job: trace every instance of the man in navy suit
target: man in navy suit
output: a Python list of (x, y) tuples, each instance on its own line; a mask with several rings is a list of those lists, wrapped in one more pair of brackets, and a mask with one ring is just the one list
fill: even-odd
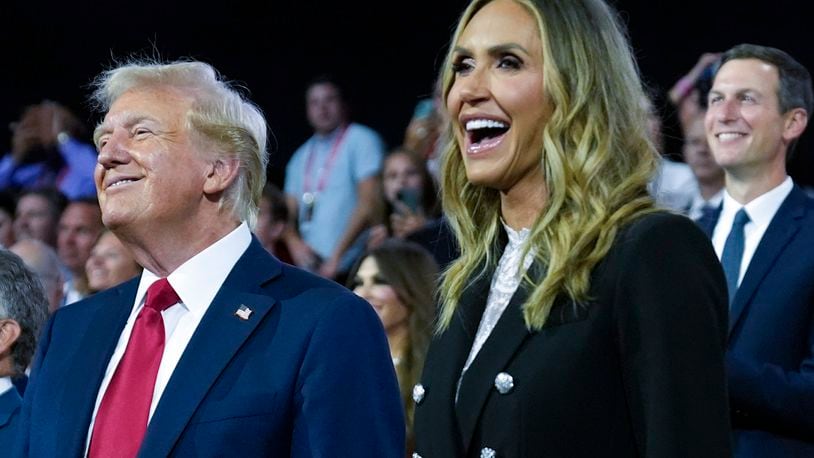
[(102, 74), (93, 98), (107, 114), (93, 136), (99, 153), (95, 177), (104, 224), (120, 238), (144, 269), (142, 276), (58, 311), (44, 330), (23, 406), (18, 455), (42, 457), (61, 456), (333, 456), (402, 457), (404, 452), (404, 425), (397, 384), (380, 320), (369, 305), (340, 286), (276, 261), (250, 234), (266, 175), (266, 122), (258, 109), (222, 80), (211, 66), (196, 61), (164, 64), (136, 62)]
[(730, 316), (727, 365), (736, 457), (814, 457), (814, 203), (786, 174), (786, 163), (812, 112), (812, 84), (809, 72), (788, 54), (777, 49), (752, 45), (738, 45), (725, 53), (709, 94), (705, 125), (708, 140), (716, 161), (725, 169), (726, 190), (720, 212), (700, 224), (706, 227), (726, 273), (730, 296)]
[(48, 302), (39, 280), (36, 275), (28, 269), (19, 257), (6, 249), (0, 247), (0, 447), (7, 449), (13, 444), (18, 426), (22, 401), (20, 393), (14, 384), (12, 377), (25, 377), (25, 372), (34, 353), (37, 335), (48, 316)]

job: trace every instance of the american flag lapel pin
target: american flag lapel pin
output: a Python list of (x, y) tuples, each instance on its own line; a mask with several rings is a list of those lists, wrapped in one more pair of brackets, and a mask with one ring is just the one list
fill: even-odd
[(253, 311), (245, 305), (241, 304), (235, 312), (234, 314), (239, 318), (242, 320), (247, 321), (250, 317), (252, 315)]

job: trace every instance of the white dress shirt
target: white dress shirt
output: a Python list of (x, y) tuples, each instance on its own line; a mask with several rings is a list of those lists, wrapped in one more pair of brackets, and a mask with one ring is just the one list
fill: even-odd
[(737, 284), (740, 285), (751, 260), (765, 232), (774, 216), (781, 205), (793, 188), (792, 178), (788, 177), (780, 185), (758, 197), (745, 205), (739, 203), (726, 192), (724, 193), (723, 206), (712, 236), (712, 242), (717, 255), (721, 258), (726, 240), (730, 232), (736, 213), (743, 207), (750, 220), (744, 227), (744, 249)]
[(0, 377), (0, 397), (13, 387), (13, 385), (12, 381), (10, 377)]
[[(173, 372), (192, 336), (214, 298), (236, 263), (251, 243), (251, 234), (245, 222), (224, 237), (188, 260), (169, 275), (167, 279), (182, 301), (162, 312), (165, 331), (165, 347), (158, 371), (148, 418), (149, 422)], [(147, 290), (159, 277), (145, 268), (142, 274), (132, 310), (108, 365), (98, 393), (86, 441), (86, 455), (96, 417), (102, 398), (125, 351), (137, 316), (143, 307)]]

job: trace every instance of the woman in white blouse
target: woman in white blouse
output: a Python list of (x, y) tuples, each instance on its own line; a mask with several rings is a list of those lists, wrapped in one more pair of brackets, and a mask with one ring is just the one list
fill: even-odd
[(420, 382), (414, 389), (416, 457), (636, 456), (729, 456), (729, 430), (723, 359), (727, 325), (726, 289), (721, 269), (706, 237), (688, 219), (656, 210), (646, 188), (658, 157), (647, 136), (642, 85), (627, 41), (612, 9), (601, 0), (474, 0), (459, 21), (443, 71), (443, 94), (452, 123), (442, 171), (443, 208), (459, 241), (462, 255), (446, 272), (441, 287), (442, 311)]

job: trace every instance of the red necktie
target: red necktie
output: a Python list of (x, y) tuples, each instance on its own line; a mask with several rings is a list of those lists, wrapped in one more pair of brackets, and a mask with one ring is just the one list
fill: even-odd
[(165, 333), (161, 312), (181, 300), (165, 277), (151, 284), (147, 291), (145, 305), (138, 314), (124, 354), (104, 395), (97, 413), (92, 433), (89, 454), (90, 458), (117, 457), (136, 457), (146, 431), (155, 382), (164, 349)]

